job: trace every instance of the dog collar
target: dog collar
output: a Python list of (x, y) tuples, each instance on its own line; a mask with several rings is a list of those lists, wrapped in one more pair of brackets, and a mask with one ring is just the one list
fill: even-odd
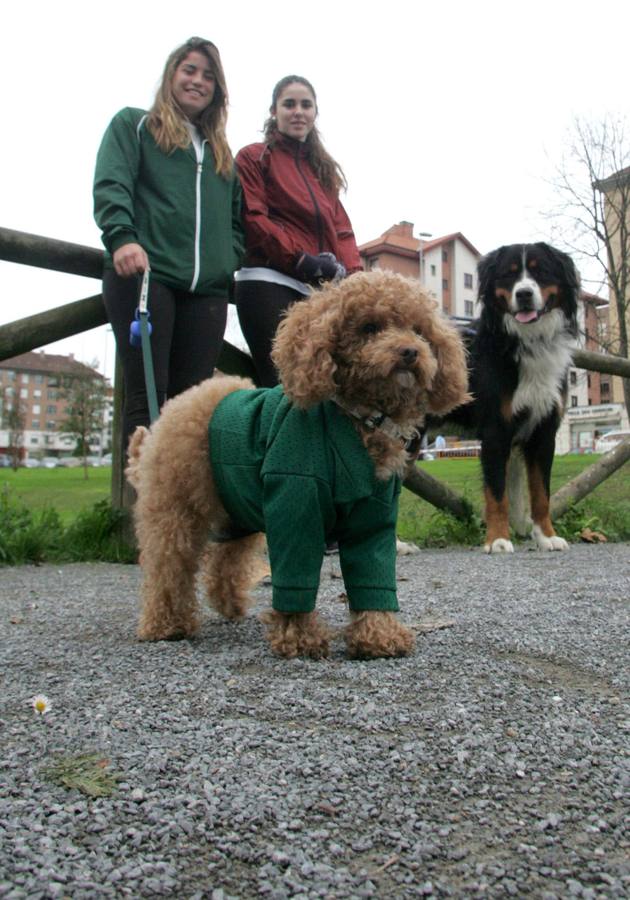
[(412, 449), (416, 444), (420, 436), (419, 428), (423, 423), (424, 415), (417, 426), (411, 426), (404, 429), (385, 414), (379, 411), (375, 411), (365, 414), (354, 407), (349, 406), (336, 395), (332, 400), (337, 405), (346, 413), (359, 421), (361, 425), (369, 431), (380, 430), (394, 440), (399, 440), (407, 451)]

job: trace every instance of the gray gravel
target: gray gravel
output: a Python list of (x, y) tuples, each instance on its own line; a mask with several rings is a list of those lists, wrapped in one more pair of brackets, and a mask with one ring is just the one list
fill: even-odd
[[(619, 545), (573, 546), (568, 553), (543, 554), (521, 546), (513, 556), (488, 557), (477, 550), (425, 551), (398, 559), (402, 618), (420, 631), (415, 655), (401, 661), (347, 662), (339, 639), (329, 661), (283, 661), (271, 657), (255, 613), (239, 625), (225, 623), (208, 611), (200, 637), (192, 642), (140, 644), (134, 638), (139, 568), (100, 564), (0, 569), (0, 898), (178, 897), (191, 898), (534, 897), (620, 898), (630, 896), (627, 823), (627, 656), (630, 547)], [(111, 797), (95, 799), (47, 781), (44, 770), (58, 755), (100, 753), (122, 777)], [(325, 559), (319, 607), (326, 619), (341, 627), (345, 613), (335, 556)], [(54, 705), (46, 716), (36, 716), (27, 699), (41, 691)], [(267, 606), (270, 588), (258, 589), (256, 612)], [(429, 623), (449, 626), (422, 633)]]

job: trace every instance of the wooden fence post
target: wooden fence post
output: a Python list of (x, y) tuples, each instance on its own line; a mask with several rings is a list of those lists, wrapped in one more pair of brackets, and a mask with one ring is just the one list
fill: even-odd
[(532, 525), (524, 457), (520, 448), (513, 448), (507, 465), (506, 482), (506, 488), (509, 501), (509, 524), (517, 536), (522, 537), (528, 536)]

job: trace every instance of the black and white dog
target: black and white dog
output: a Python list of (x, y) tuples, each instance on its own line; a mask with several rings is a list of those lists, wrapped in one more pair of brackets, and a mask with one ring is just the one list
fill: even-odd
[(481, 317), (472, 324), (469, 340), (470, 389), (474, 401), (449, 413), (448, 420), (475, 431), (481, 442), (481, 459), (484, 486), (486, 531), (485, 549), (487, 553), (513, 552), (509, 531), (506, 471), (512, 446), (521, 445), (527, 469), (533, 527), (532, 536), (541, 550), (564, 550), (569, 545), (554, 532), (549, 513), (550, 478), (554, 454), (555, 438), (565, 408), (568, 374), (577, 332), (577, 303), (580, 287), (577, 270), (568, 255), (544, 243), (504, 245), (485, 256), (478, 265)]

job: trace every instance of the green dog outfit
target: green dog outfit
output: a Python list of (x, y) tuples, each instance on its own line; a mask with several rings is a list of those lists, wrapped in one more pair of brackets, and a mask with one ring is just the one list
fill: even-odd
[(209, 424), (210, 460), (219, 496), (235, 526), (245, 532), (266, 532), (271, 567), (274, 610), (286, 613), (311, 612), (315, 606), (326, 539), (338, 540), (341, 569), (351, 610), (398, 610), (396, 591), (396, 523), (401, 481), (394, 475), (386, 481), (376, 480), (373, 463), (347, 415), (329, 400), (306, 410), (298, 409), (285, 397), (280, 387), (230, 392), (218, 405)]

